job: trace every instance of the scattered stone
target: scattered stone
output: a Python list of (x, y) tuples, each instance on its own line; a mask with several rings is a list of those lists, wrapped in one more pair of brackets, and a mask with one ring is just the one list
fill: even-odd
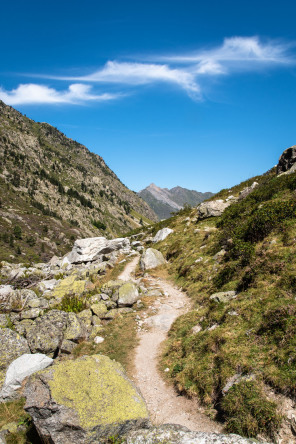
[(68, 444), (81, 444), (93, 442), (101, 442), (103, 438), (115, 435), (122, 435), (132, 430), (148, 426), (149, 422), (148, 413), (145, 403), (137, 389), (125, 374), (122, 366), (105, 356), (99, 355), (83, 357), (74, 361), (70, 360), (59, 362), (50, 368), (31, 376), (26, 386), (25, 394), (27, 400), (25, 409), (31, 416), (39, 434), (44, 441), (48, 442)]
[(166, 262), (161, 252), (157, 250), (152, 248), (148, 248), (143, 254), (140, 261), (140, 265), (142, 270), (147, 270), (155, 268), (166, 263)]
[(77, 342), (82, 339), (85, 339), (87, 335), (85, 330), (82, 325), (82, 323), (76, 315), (76, 314), (72, 313), (68, 313), (67, 320), (66, 329), (63, 336), (65, 340), (70, 340), (76, 342)]
[(53, 360), (45, 355), (41, 354), (23, 354), (23, 355), (14, 360), (9, 366), (7, 370), (5, 380), (2, 389), (0, 393), (0, 398), (5, 399), (9, 398), (13, 398), (16, 390), (20, 388), (22, 383), (25, 378), (38, 371), (44, 369), (53, 363)]
[(200, 204), (197, 208), (197, 218), (198, 220), (203, 219), (210, 217), (214, 217), (221, 216), (224, 211), (232, 202), (230, 201), (227, 202), (222, 200), (213, 200), (215, 201), (204, 202)]
[(230, 301), (232, 299), (236, 298), (237, 294), (237, 292), (235, 291), (229, 291), (225, 292), (221, 292), (215, 293), (210, 296), (210, 299), (215, 301), (216, 302), (220, 303), (221, 302), (225, 303)]
[(0, 314), (0, 328), (4, 328), (8, 327), (10, 319), (8, 315), (4, 314)]
[(200, 332), (201, 330), (202, 332), (202, 328), (198, 323), (196, 326), (192, 327), (191, 331), (192, 331), (193, 334), (196, 334)]
[(174, 232), (175, 231), (169, 228), (163, 228), (157, 232), (155, 236), (152, 240), (153, 243), (159, 242), (164, 240), (170, 234)]
[(228, 379), (226, 384), (222, 390), (222, 394), (225, 395), (230, 389), (233, 385), (238, 384), (243, 381), (251, 381), (255, 379), (257, 377), (253, 374), (243, 375), (238, 373)]
[(96, 336), (94, 339), (94, 343), (96, 344), (100, 344), (100, 343), (104, 342), (105, 339), (104, 338), (100, 336)]
[(77, 344), (74, 342), (70, 340), (66, 339), (64, 339), (60, 347), (60, 352), (63, 354), (71, 354), (73, 350), (76, 346)]
[(32, 309), (22, 311), (20, 315), (21, 319), (21, 320), (28, 319), (35, 319), (42, 314), (43, 314), (43, 311), (38, 308), (30, 308)]

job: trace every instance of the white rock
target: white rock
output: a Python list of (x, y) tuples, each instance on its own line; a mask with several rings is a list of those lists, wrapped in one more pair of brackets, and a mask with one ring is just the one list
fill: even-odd
[(197, 208), (197, 213), (198, 219), (202, 219), (210, 217), (216, 217), (222, 215), (222, 214), (227, 207), (233, 203), (230, 201), (226, 202), (222, 200), (212, 200), (214, 201), (205, 202), (201, 203)]
[(166, 262), (161, 252), (157, 250), (152, 248), (148, 248), (143, 254), (141, 258), (140, 265), (142, 270), (146, 270), (154, 268), (160, 265), (162, 265), (166, 263)]
[(75, 241), (72, 251), (63, 258), (62, 265), (64, 261), (68, 260), (71, 264), (75, 263), (90, 262), (94, 261), (98, 259), (99, 255), (111, 253), (115, 251), (121, 250), (127, 254), (130, 250), (130, 243), (129, 239), (125, 238), (117, 238), (112, 240), (108, 240), (104, 237), (97, 237), (93, 238), (79, 239)]
[(22, 381), (28, 376), (40, 370), (44, 369), (53, 363), (53, 359), (52, 359), (45, 355), (37, 353), (38, 354), (24, 354), (18, 358), (13, 361), (9, 366), (7, 370), (5, 380), (2, 389), (0, 393), (0, 397), (4, 399), (13, 396), (14, 392), (21, 387)]
[(160, 230), (159, 230), (155, 236), (152, 241), (155, 243), (161, 241), (162, 241), (170, 234), (174, 232), (175, 231), (169, 228), (164, 228)]
[(105, 339), (102, 337), (98, 336), (97, 335), (94, 339), (95, 344), (99, 344), (103, 342), (104, 342)]

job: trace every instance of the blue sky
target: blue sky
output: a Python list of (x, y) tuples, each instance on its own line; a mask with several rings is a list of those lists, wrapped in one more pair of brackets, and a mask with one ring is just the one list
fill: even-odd
[(108, 1), (102, 0), (26, 1), (18, 0), (1, 5), (1, 35), (0, 98), (34, 120), (48, 122), (101, 156), (127, 186), (137, 191), (153, 182), (162, 187), (180, 186), (201, 191), (217, 191), (265, 171), (276, 164), (282, 151), (296, 142), (295, 108), (296, 98), (296, 34), (295, 27), (296, 3), (291, 1), (220, 1), (167, 0)]

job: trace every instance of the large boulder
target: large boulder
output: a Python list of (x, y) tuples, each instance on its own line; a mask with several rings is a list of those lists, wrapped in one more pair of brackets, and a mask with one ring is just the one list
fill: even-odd
[(0, 331), (0, 386), (1, 386), (5, 376), (5, 371), (12, 361), (13, 361), (20, 356), (26, 353), (31, 353), (26, 339), (21, 336), (16, 332), (8, 328), (1, 328)]
[(148, 248), (143, 254), (140, 261), (140, 265), (142, 270), (147, 270), (155, 268), (166, 263), (165, 259), (160, 251), (152, 248)]
[(245, 198), (259, 185), (258, 182), (254, 181), (251, 186), (247, 187), (244, 188), (239, 194), (239, 200), (241, 200)]
[(66, 256), (66, 258), (70, 264), (77, 264), (85, 262), (91, 262), (99, 259), (100, 255), (111, 253), (115, 251), (121, 250), (130, 251), (130, 243), (129, 239), (125, 238), (119, 238), (111, 240), (108, 240), (104, 237), (96, 237), (94, 238), (79, 239), (75, 241), (72, 251)]
[(296, 145), (294, 145), (284, 151), (280, 157), (277, 167), (277, 174), (280, 174), (286, 172), (294, 172), (296, 168)]
[(31, 416), (38, 432), (44, 441), (53, 443), (74, 444), (85, 444), (99, 442), (108, 437), (125, 434), (131, 430), (147, 427), (149, 423), (148, 412), (144, 401), (134, 385), (127, 377), (121, 364), (117, 363), (102, 355), (95, 355), (91, 356), (85, 356), (75, 361), (62, 361), (51, 367), (30, 377), (25, 390), (26, 402), (25, 409)]
[(38, 371), (44, 369), (53, 363), (53, 360), (45, 355), (41, 354), (23, 354), (23, 355), (14, 360), (9, 366), (7, 370), (4, 383), (2, 389), (0, 393), (0, 398), (5, 399), (9, 399), (15, 397), (15, 391), (20, 388), (22, 383), (25, 378)]
[(134, 283), (130, 282), (125, 282), (120, 288), (119, 286), (118, 294), (118, 298), (117, 303), (119, 307), (122, 307), (131, 306), (140, 298), (137, 286)]
[(73, 274), (69, 276), (64, 279), (60, 280), (51, 293), (52, 297), (56, 298), (57, 299), (62, 299), (65, 295), (72, 294), (80, 295), (81, 294), (85, 291), (86, 287), (86, 281), (84, 280), (79, 279), (79, 277), (77, 273), (73, 273)]
[(221, 216), (224, 211), (227, 207), (231, 205), (232, 201), (216, 200), (212, 200), (214, 201), (205, 202), (201, 203), (197, 208), (197, 215), (198, 219), (204, 219), (210, 217), (214, 217)]
[(260, 444), (257, 440), (244, 438), (238, 435), (231, 434), (229, 435), (225, 435), (218, 433), (194, 432), (182, 426), (173, 424), (166, 424), (161, 426), (152, 428), (147, 430), (139, 430), (130, 432), (127, 437), (126, 442), (128, 444), (154, 444), (158, 443), (181, 444), (255, 444)]
[(31, 327), (26, 336), (30, 349), (32, 353), (43, 353), (53, 358), (58, 352), (64, 337), (64, 332), (66, 331), (68, 323), (68, 313), (58, 310), (52, 310), (36, 320), (33, 327)]
[(174, 232), (175, 231), (169, 228), (163, 228), (157, 232), (155, 236), (152, 240), (153, 243), (160, 242), (158, 241), (163, 241), (168, 235)]

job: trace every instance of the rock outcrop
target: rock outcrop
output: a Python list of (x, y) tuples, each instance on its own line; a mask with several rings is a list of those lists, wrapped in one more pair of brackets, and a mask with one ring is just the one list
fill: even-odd
[(158, 443), (181, 444), (261, 444), (256, 440), (243, 438), (240, 436), (232, 434), (230, 435), (226, 435), (215, 433), (193, 432), (186, 428), (175, 424), (167, 424), (162, 426), (152, 428), (148, 430), (139, 430), (130, 433), (127, 437), (127, 444), (154, 444)]
[(221, 200), (215, 200), (201, 203), (197, 208), (197, 218), (198, 220), (203, 219), (210, 217), (214, 217), (221, 216), (225, 209), (234, 202), (229, 201), (225, 201), (220, 199)]
[(112, 253), (114, 251), (123, 250), (123, 252), (128, 253), (130, 250), (130, 242), (128, 238), (119, 238), (111, 240), (108, 240), (104, 237), (98, 237), (92, 238), (80, 239), (75, 241), (74, 246), (71, 252), (65, 256), (65, 260), (72, 264), (77, 264), (85, 262), (90, 262), (94, 261), (98, 259), (100, 255)]
[(160, 251), (152, 248), (148, 248), (143, 254), (140, 261), (140, 265), (142, 270), (147, 270), (155, 268), (166, 263), (165, 259)]
[(291, 173), (295, 171), (296, 167), (296, 145), (294, 145), (284, 151), (280, 157), (279, 161), (277, 165), (277, 174), (279, 174), (287, 172)]
[(175, 231), (169, 228), (164, 228), (160, 230), (159, 230), (156, 234), (152, 241), (154, 243), (162, 241), (170, 234), (174, 232)]
[(148, 412), (144, 401), (134, 385), (127, 377), (122, 366), (105, 356), (98, 355), (84, 357), (73, 361), (60, 362), (50, 368), (31, 376), (26, 386), (25, 393), (27, 401), (24, 409), (30, 414), (37, 429), (43, 440), (47, 442), (69, 444), (84, 444), (98, 442), (102, 442), (103, 438), (125, 434), (132, 430), (149, 426)]

